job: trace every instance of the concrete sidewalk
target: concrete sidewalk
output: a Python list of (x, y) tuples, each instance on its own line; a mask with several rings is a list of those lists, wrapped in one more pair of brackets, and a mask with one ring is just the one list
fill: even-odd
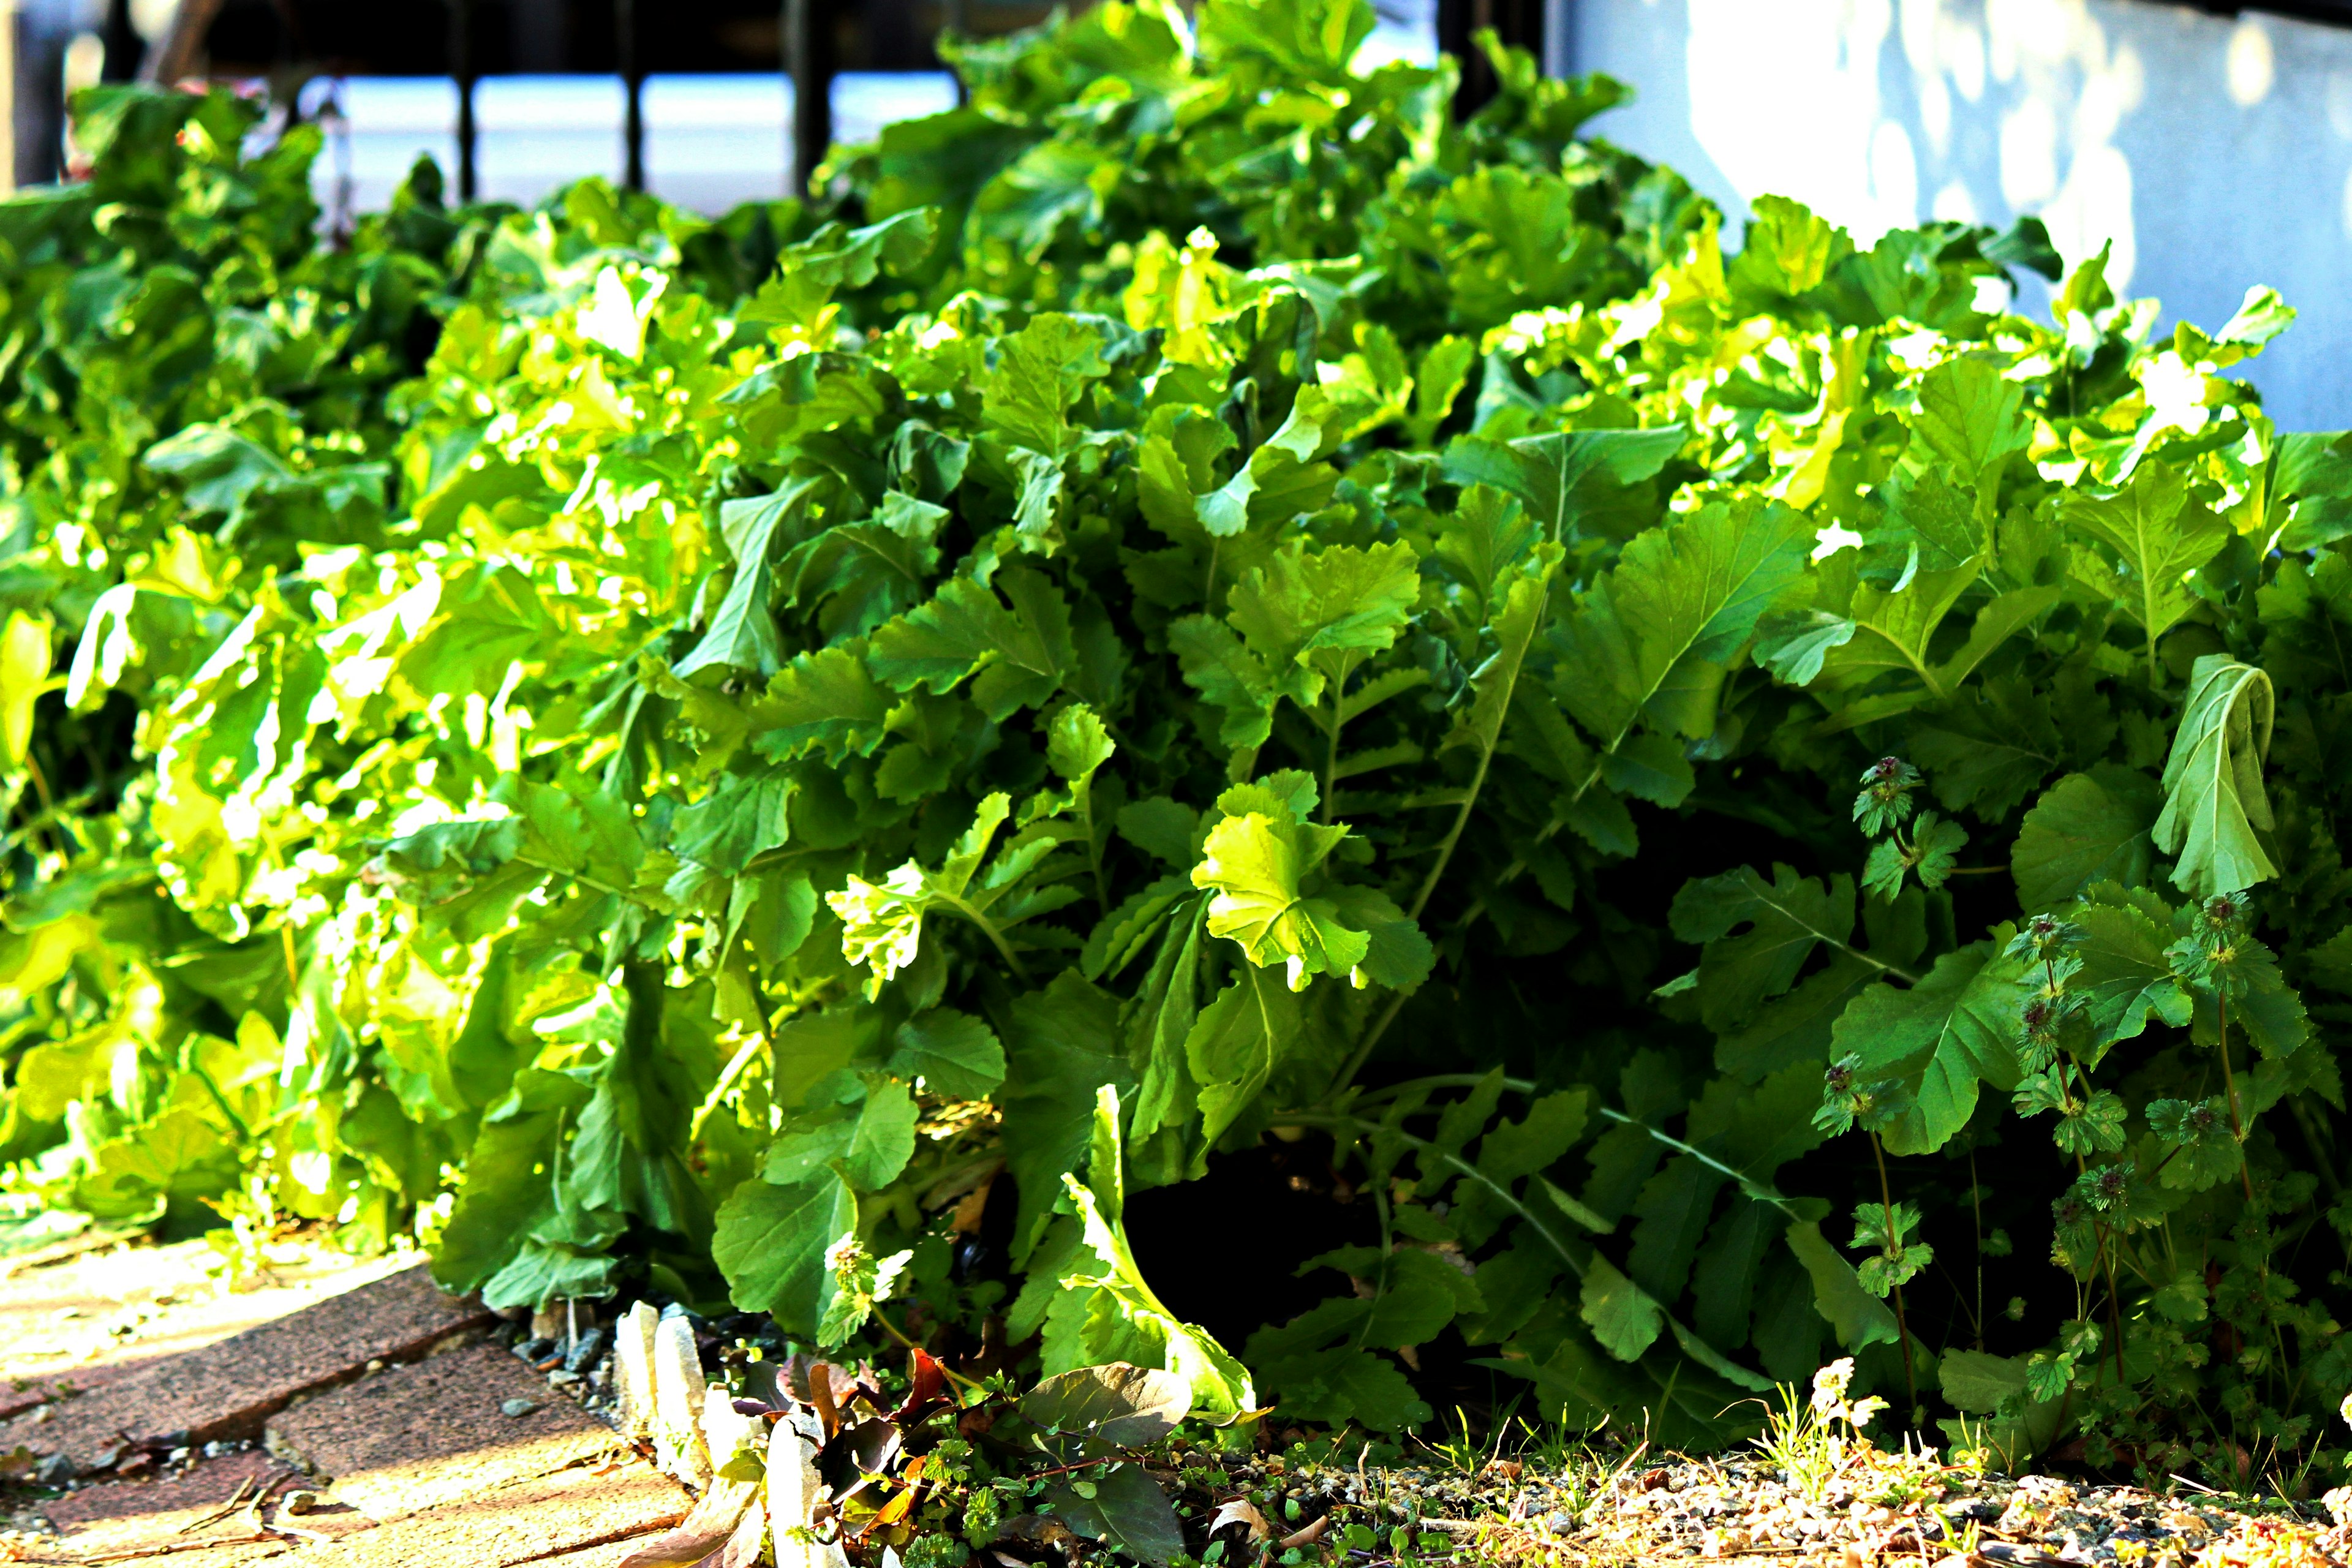
[[(471, 1568), (604, 1568), (684, 1517), (693, 1500), (597, 1419), (486, 1338), (495, 1319), (477, 1304), (441, 1295), (420, 1260), (319, 1269), (239, 1299), (196, 1287), (176, 1248), (132, 1247), (23, 1271), (0, 1283), (0, 1466), (20, 1452), (43, 1479), (73, 1489), (21, 1510), (0, 1541), (0, 1559), (58, 1564), (168, 1561), (177, 1568), (219, 1568), (269, 1560), (323, 1568), (394, 1568), (461, 1560)], [(98, 1324), (104, 1336), (60, 1345), (60, 1326)]]

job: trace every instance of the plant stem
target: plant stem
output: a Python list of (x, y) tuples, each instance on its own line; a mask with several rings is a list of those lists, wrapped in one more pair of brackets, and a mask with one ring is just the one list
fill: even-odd
[(2234, 1141), (2240, 1149), (2242, 1183), (2247, 1202), (2252, 1205), (2254, 1200), (2245, 1147), (2246, 1135), (2229, 1053), (2227, 993), (2225, 986), (2217, 984), (2216, 991), (2218, 1012), (2217, 1047), (2223, 1076)]
[(1975, 1279), (1975, 1312), (1973, 1316), (1976, 1347), (1980, 1352), (1984, 1347), (1983, 1327), (1984, 1318), (1984, 1237), (1981, 1208), (1981, 1186), (1979, 1177), (1976, 1148), (1972, 1142), (1969, 1150), (1971, 1184), (1970, 1195), (1974, 1218), (1976, 1259)]
[(1082, 819), (1086, 829), (1087, 854), (1097, 893), (1098, 910), (1108, 916), (1113, 907), (1108, 895), (1102, 858), (1103, 837), (1097, 829), (1090, 779), (1086, 786)]
[(980, 929), (987, 936), (1016, 979), (1025, 985), (1029, 983), (1025, 968), (1013, 951), (1002, 931), (979, 910), (961, 899), (950, 897), (943, 900)]
[(1482, 751), (1454, 819), (1437, 848), (1432, 866), (1423, 879), (1408, 911), (1408, 918), (1416, 920), (1428, 903), (1458, 843), (1488, 774), (1494, 748), (1488, 747)]
[[(1580, 1281), (1587, 1273), (1597, 1249), (1581, 1256), (1571, 1249), (1543, 1215), (1520, 1199), (1510, 1188), (1457, 1153), (1446, 1152), (1432, 1142), (1391, 1126), (1345, 1113), (1299, 1112), (1279, 1117), (1280, 1123), (1350, 1132), (1361, 1139), (1386, 1134), (1413, 1147), (1425, 1158), (1433, 1154), (1465, 1181), (1486, 1189), (1500, 1205), (1517, 1216), (1533, 1235), (1560, 1258)], [(1665, 1311), (1661, 1303), (1660, 1312), (1676, 1343), (1694, 1360), (1758, 1393), (1769, 1392), (1770, 1382), (1734, 1362)]]
[(1339, 1095), (1349, 1087), (1402, 1008), (1407, 994), (1399, 990), (1393, 992), (1388, 1005), (1373, 1022), (1323, 1097), (1327, 1103)]
[[(898, 1328), (883, 1312), (877, 1303), (870, 1309), (873, 1319), (898, 1343), (911, 1352), (922, 1348)], [(950, 1381), (968, 1389), (979, 1391), (984, 1386), (954, 1372), (942, 1361), (933, 1358), (942, 1375)]]
[(2115, 1348), (2115, 1359), (2119, 1389), (2126, 1380), (2123, 1349), (2123, 1327), (2120, 1316), (2120, 1303), (2113, 1252), (2107, 1242), (2107, 1230), (2103, 1221), (2097, 1226), (2098, 1243), (2109, 1292), (2110, 1328)]
[(42, 836), (48, 840), (53, 852), (70, 858), (63, 831), (57, 825), (57, 805), (43, 771), (29, 748), (22, 763), (42, 803), (42, 815), (38, 825)]
[[(1890, 1184), (1881, 1140), (1877, 1131), (1867, 1132), (1877, 1165), (1882, 1193), (1882, 1223), (1886, 1239), (1883, 1245), (1891, 1262), (1899, 1260), (1900, 1251), (1896, 1246)], [(1894, 1286), (1892, 1292), (1903, 1355), (1909, 1407), (1905, 1414), (1906, 1422), (1915, 1421), (1918, 1403), (1913, 1361), (1913, 1352), (1899, 1283)]]
[(1342, 678), (1333, 683), (1331, 691), (1332, 708), (1327, 734), (1328, 740), (1322, 794), (1319, 805), (1318, 820), (1328, 824), (1331, 816), (1340, 736), (1344, 722), (1344, 672)]

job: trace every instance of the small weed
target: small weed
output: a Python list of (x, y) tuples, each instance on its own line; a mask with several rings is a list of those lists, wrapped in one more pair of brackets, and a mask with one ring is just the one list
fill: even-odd
[(1779, 1468), (1809, 1503), (1818, 1503), (1834, 1479), (1858, 1452), (1872, 1447), (1862, 1432), (1887, 1404), (1874, 1395), (1850, 1402), (1845, 1397), (1854, 1369), (1852, 1358), (1843, 1358), (1819, 1370), (1814, 1376), (1810, 1398), (1801, 1403), (1794, 1384), (1780, 1384), (1781, 1407), (1767, 1414), (1767, 1433), (1755, 1440), (1759, 1450)]

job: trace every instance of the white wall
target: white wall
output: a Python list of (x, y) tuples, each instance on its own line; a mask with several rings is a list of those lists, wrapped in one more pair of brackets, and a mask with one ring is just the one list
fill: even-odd
[[(783, 195), (791, 84), (777, 74), (650, 76), (643, 89), (647, 184), (656, 194), (688, 208), (717, 215), (738, 203)], [(481, 197), (530, 205), (572, 180), (594, 174), (617, 181), (624, 168), (625, 90), (617, 76), (519, 75), (484, 78), (476, 86), (477, 155)], [(436, 158), (455, 194), (457, 92), (448, 78), (316, 79), (306, 90), (305, 111), (316, 117), (329, 96), (339, 109), (312, 178), (317, 198), (331, 214), (380, 211), (420, 153)], [(888, 121), (935, 113), (955, 103), (952, 79), (936, 72), (841, 73), (832, 84), (835, 135), (845, 142), (869, 142)]]
[(1678, 169), (1739, 219), (1759, 194), (1789, 194), (1849, 227), (1864, 244), (1885, 227), (1940, 216), (2003, 225), (2019, 213), (2041, 213), (2070, 262), (2114, 242), (2113, 279), (2162, 300), (2168, 316), (2218, 327), (2256, 282), (2278, 287), (2302, 316), (2252, 370), (2273, 415), (2287, 428), (2352, 427), (2352, 30), (2248, 13), (2233, 19), (2139, 0), (1564, 0), (1570, 26), (1555, 29), (1555, 68), (1608, 71), (1635, 87), (1637, 101), (1595, 121), (1596, 132)]

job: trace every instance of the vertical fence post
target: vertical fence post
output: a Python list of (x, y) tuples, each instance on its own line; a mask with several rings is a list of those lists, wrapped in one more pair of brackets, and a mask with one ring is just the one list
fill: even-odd
[(17, 44), (18, 0), (0, 0), (0, 197), (15, 194), (17, 184)]
[(144, 47), (131, 22), (130, 0), (107, 0), (100, 34), (102, 48), (100, 80), (107, 83), (121, 83), (134, 80)]
[(476, 79), (474, 43), (475, 0), (451, 0), (451, 24), (449, 48), (450, 72), (457, 91), (457, 192), (461, 202), (471, 203), (478, 195), (477, 143), (474, 96)]
[(1493, 98), (1499, 88), (1490, 63), (1475, 41), (1477, 33), (1490, 28), (1496, 33), (1501, 42), (1526, 49), (1544, 62), (1546, 9), (1543, 0), (1439, 0), (1435, 10), (1438, 49), (1456, 58), (1461, 73), (1455, 99), (1456, 118), (1466, 119)]
[(1564, 79), (1577, 74), (1576, 24), (1576, 0), (1545, 0), (1541, 12), (1542, 48), (1539, 58), (1547, 74)]
[(643, 97), (644, 75), (639, 58), (639, 37), (635, 0), (614, 0), (617, 65), (625, 88), (625, 188), (638, 192), (645, 189)]
[(789, 142), (789, 172), (787, 195), (806, 199), (809, 184), (829, 148), (832, 134), (830, 96), (833, 75), (833, 5), (829, 0), (783, 0), (783, 66), (793, 84), (793, 101)]
[[(952, 34), (960, 40), (969, 34), (968, 0), (940, 0), (941, 12), (940, 31), (942, 35)], [(960, 108), (969, 102), (969, 91), (960, 73), (954, 73), (954, 81), (957, 101)], [(943, 58), (940, 63), (944, 67), (948, 64)]]

